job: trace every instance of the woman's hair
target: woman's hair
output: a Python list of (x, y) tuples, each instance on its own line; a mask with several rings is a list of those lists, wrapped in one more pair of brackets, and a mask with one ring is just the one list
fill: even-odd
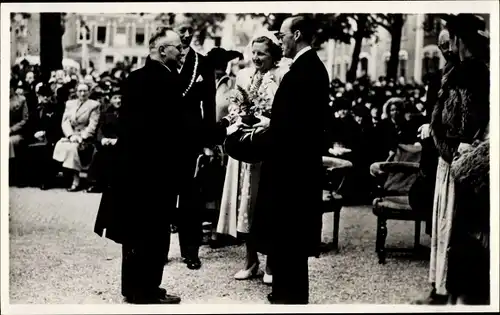
[(384, 117), (382, 118), (389, 118), (390, 116), (390, 108), (394, 105), (398, 108), (401, 114), (403, 114), (404, 110), (404, 101), (402, 98), (396, 97), (391, 97), (383, 106), (383, 111)]
[(278, 63), (281, 59), (283, 55), (283, 52), (280, 46), (276, 45), (272, 40), (267, 37), (263, 36), (262, 36), (255, 38), (252, 42), (252, 47), (254, 43), (265, 43), (267, 46), (272, 59), (274, 64)]

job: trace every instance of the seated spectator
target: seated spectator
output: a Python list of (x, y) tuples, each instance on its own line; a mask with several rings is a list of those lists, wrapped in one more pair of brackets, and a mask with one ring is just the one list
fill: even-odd
[[(414, 153), (413, 145), (417, 142), (417, 129), (413, 128), (412, 124), (405, 119), (404, 104), (402, 99), (398, 98), (390, 98), (385, 105), (384, 103), (385, 115), (386, 118), (381, 121), (377, 128), (376, 132), (380, 139), (377, 146), (381, 155), (386, 155), (386, 161), (396, 161), (400, 160), (400, 157), (396, 157), (396, 152), (409, 152)], [(370, 172), (374, 175), (379, 174), (379, 163), (377, 162), (371, 165)]]
[(71, 186), (67, 191), (76, 191), (80, 189), (80, 171), (87, 169), (91, 162), (95, 147), (94, 146), (95, 135), (100, 115), (100, 104), (96, 101), (88, 99), (90, 90), (88, 85), (81, 83), (77, 87), (77, 91), (78, 99), (67, 101), (61, 124), (64, 137), (57, 142), (54, 151), (53, 157), (56, 161), (61, 162), (63, 167), (73, 173), (73, 180)]
[(113, 161), (116, 155), (115, 146), (118, 139), (118, 120), (121, 104), (121, 95), (119, 90), (115, 90), (110, 100), (110, 105), (100, 116), (100, 120), (97, 134), (96, 151), (92, 162), (89, 169), (88, 178), (90, 185), (86, 192), (93, 193), (99, 193), (108, 187), (113, 170)]
[(26, 98), (24, 97), (23, 82), (19, 81), (12, 86), (11, 85), (10, 94), (10, 121), (9, 144), (9, 163), (11, 182), (15, 184), (21, 184), (24, 180), (24, 175), (21, 169), (22, 165), (21, 159), (23, 155), (18, 151), (22, 151), (26, 134), (26, 128), (29, 117), (29, 113)]
[(38, 91), (38, 105), (35, 112), (30, 119), (30, 144), (28, 147), (28, 153), (27, 157), (30, 161), (27, 165), (32, 171), (29, 173), (39, 175), (34, 177), (36, 177), (37, 183), (43, 191), (53, 187), (55, 178), (59, 169), (57, 162), (52, 159), (52, 156), (56, 142), (63, 136), (61, 125), (63, 110), (54, 100), (52, 91), (49, 85), (42, 85)]

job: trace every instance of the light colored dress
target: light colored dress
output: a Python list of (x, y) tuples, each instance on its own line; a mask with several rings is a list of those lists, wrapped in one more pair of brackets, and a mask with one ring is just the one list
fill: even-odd
[[(238, 161), (228, 156), (228, 160), (217, 229), (217, 233), (230, 235), (237, 238), (237, 233), (249, 233), (252, 220), (260, 176), (260, 171), (261, 163), (250, 164)], [(249, 67), (239, 71), (236, 78), (236, 85), (248, 91), (252, 89), (257, 89), (257, 95), (267, 98), (269, 100), (268, 104), (271, 105), (281, 80), (288, 69), (287, 67), (276, 67), (270, 70), (259, 78), (254, 67)], [(269, 107), (265, 112), (269, 112), (271, 108)], [(259, 86), (254, 85), (258, 80)]]
[[(100, 112), (100, 103), (89, 99), (83, 103), (79, 100), (70, 100), (66, 102), (66, 106), (62, 121), (62, 129), (65, 137), (61, 139), (56, 143), (52, 159), (64, 163), (61, 165), (65, 168), (77, 171), (85, 170), (89, 167), (94, 149), (93, 144), (96, 135), (96, 131), (99, 120)], [(69, 141), (70, 136), (77, 134), (81, 136), (83, 140), (82, 144), (75, 143)]]
[(451, 165), (439, 156), (434, 197), (432, 224), (431, 252), (430, 263), (429, 282), (435, 283), (436, 293), (442, 295), (447, 295), (446, 284), (448, 264), (448, 252), (455, 205), (455, 190), (454, 181), (451, 175)]

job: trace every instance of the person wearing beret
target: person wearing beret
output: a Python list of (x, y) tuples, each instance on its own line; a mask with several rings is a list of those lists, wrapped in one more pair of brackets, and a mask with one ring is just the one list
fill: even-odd
[(59, 139), (63, 136), (61, 125), (64, 108), (62, 108), (55, 102), (53, 93), (51, 88), (48, 84), (44, 84), (39, 87), (37, 94), (38, 96), (37, 106), (30, 118), (30, 143), (28, 147), (30, 160), (29, 167), (34, 169), (33, 173), (39, 175), (37, 179), (39, 186), (43, 191), (54, 186), (57, 173), (59, 170), (57, 162), (52, 159), (52, 155), (54, 150), (55, 145)]
[(101, 113), (97, 131), (96, 141), (96, 151), (90, 166), (87, 179), (90, 185), (87, 189), (87, 192), (92, 193), (100, 193), (110, 184), (110, 180), (113, 171), (115, 171), (113, 162), (116, 158), (116, 153), (115, 146), (117, 142), (118, 132), (118, 125), (117, 127), (121, 105), (121, 92), (118, 90), (114, 90), (110, 100), (110, 105)]

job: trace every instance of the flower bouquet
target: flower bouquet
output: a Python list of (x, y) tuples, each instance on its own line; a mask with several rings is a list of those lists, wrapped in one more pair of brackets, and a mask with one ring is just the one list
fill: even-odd
[[(260, 121), (256, 116), (262, 115), (267, 113), (268, 108), (270, 108), (272, 101), (271, 97), (267, 97), (267, 93), (261, 93), (259, 94), (256, 88), (252, 89), (248, 92), (243, 88), (238, 85), (229, 98), (230, 102), (231, 102), (230, 109), (235, 114), (241, 117), (242, 122), (250, 126), (255, 124)], [(256, 85), (260, 87), (260, 84)]]

